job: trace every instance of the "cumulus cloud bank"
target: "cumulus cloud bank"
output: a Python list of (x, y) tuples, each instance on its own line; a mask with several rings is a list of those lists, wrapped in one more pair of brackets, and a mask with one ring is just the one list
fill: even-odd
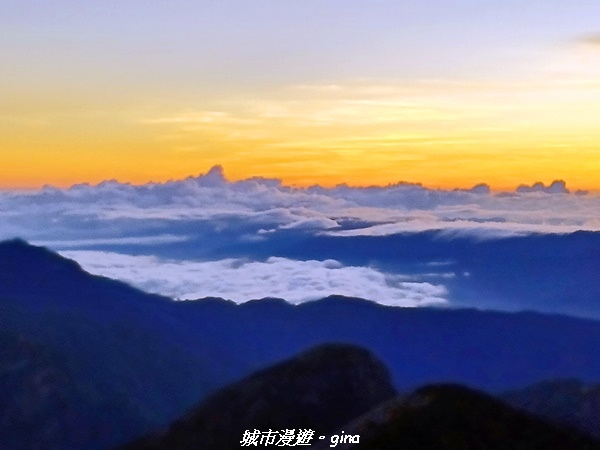
[[(349, 240), (362, 236), (381, 236), (437, 229), (448, 236), (466, 234), (482, 239), (493, 239), (537, 233), (568, 233), (580, 230), (600, 231), (600, 196), (592, 193), (570, 192), (563, 181), (523, 185), (512, 192), (493, 193), (485, 183), (463, 190), (429, 189), (419, 184), (399, 183), (383, 187), (352, 187), (348, 186), (296, 188), (285, 186), (277, 179), (254, 178), (233, 182), (226, 180), (222, 168), (217, 166), (205, 174), (177, 181), (139, 185), (107, 181), (95, 186), (84, 184), (65, 189), (46, 187), (38, 191), (0, 191), (0, 239), (18, 237), (61, 251), (77, 260), (90, 271), (121, 279), (147, 290), (181, 298), (220, 296), (239, 301), (268, 296), (283, 297), (295, 303), (334, 294), (364, 297), (389, 304), (414, 305), (437, 303), (446, 299), (443, 286), (435, 286), (428, 277), (405, 279), (384, 273), (376, 261), (363, 260), (364, 267), (353, 265), (352, 258), (345, 259), (345, 267), (324, 258), (342, 258), (328, 254), (327, 249), (295, 248), (306, 235)], [(276, 251), (285, 240), (288, 253)], [(272, 257), (292, 255), (298, 260)]]
[(565, 194), (570, 192), (566, 187), (565, 181), (561, 180), (555, 180), (547, 187), (541, 182), (537, 182), (530, 186), (528, 185), (521, 185), (517, 188), (517, 192), (525, 193), (534, 192), (557, 193), (565, 193)]
[(157, 234), (173, 239), (186, 235), (193, 224), (217, 228), (243, 222), (252, 229), (248, 232), (255, 237), (267, 232), (289, 230), (346, 234), (375, 234), (438, 229), (467, 230), (488, 235), (496, 233), (501, 236), (513, 233), (566, 233), (578, 230), (600, 230), (600, 196), (582, 192), (570, 193), (564, 181), (557, 180), (546, 186), (540, 182), (530, 185), (522, 185), (513, 192), (493, 193), (483, 183), (469, 190), (451, 190), (429, 189), (419, 184), (399, 183), (383, 187), (350, 187), (343, 184), (330, 189), (316, 186), (305, 189), (286, 187), (278, 180), (257, 177), (235, 182), (228, 182), (218, 165), (204, 175), (165, 183), (150, 183), (138, 186), (110, 181), (94, 186), (84, 184), (65, 189), (47, 187), (35, 192), (0, 191), (0, 238), (19, 237), (51, 245), (54, 240), (81, 241), (82, 245), (94, 239), (156, 239)]
[(92, 251), (64, 251), (62, 255), (76, 260), (89, 272), (128, 282), (146, 291), (181, 299), (195, 299), (212, 296), (221, 297), (239, 302), (268, 297), (283, 298), (292, 303), (299, 303), (337, 294), (377, 300), (381, 304), (407, 307), (444, 304), (447, 292), (444, 286), (412, 281), (407, 277), (385, 274), (372, 268), (345, 266), (334, 260), (316, 261), (300, 261), (273, 257), (263, 262), (228, 259), (204, 262), (190, 261), (167, 261), (151, 256), (134, 256), (108, 252)]

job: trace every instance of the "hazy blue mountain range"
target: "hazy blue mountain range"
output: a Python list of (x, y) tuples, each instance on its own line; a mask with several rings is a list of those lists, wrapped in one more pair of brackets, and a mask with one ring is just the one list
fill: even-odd
[[(0, 243), (0, 326), (3, 331), (35, 343), (44, 355), (53, 355), (59, 371), (71, 377), (75, 386), (73, 392), (85, 399), (100, 397), (109, 417), (120, 418), (126, 412), (129, 422), (136, 425), (118, 435), (113, 431), (118, 424), (91, 423), (95, 416), (90, 414), (89, 429), (100, 429), (92, 441), (100, 448), (165, 424), (182, 414), (215, 389), (315, 345), (330, 342), (358, 344), (370, 350), (389, 367), (394, 385), (402, 391), (430, 382), (456, 382), (495, 392), (517, 388), (546, 379), (573, 377), (589, 382), (600, 379), (600, 321), (530, 312), (519, 313), (427, 308), (393, 308), (358, 299), (334, 297), (295, 306), (281, 300), (267, 299), (239, 305), (219, 299), (177, 303), (167, 298), (147, 294), (116, 281), (87, 274), (75, 263), (45, 249), (15, 240)], [(82, 434), (64, 442), (75, 442), (86, 437)], [(94, 403), (81, 400), (78, 404), (83, 408)]]
[[(453, 307), (472, 307), (511, 311), (531, 310), (600, 319), (600, 277), (596, 276), (600, 261), (600, 233), (583, 231), (566, 234), (529, 234), (520, 236), (488, 237), (457, 231), (431, 231), (380, 236), (339, 236), (294, 229), (261, 234), (259, 239), (241, 239), (256, 232), (256, 225), (239, 221), (222, 221), (211, 228), (207, 225), (181, 222), (177, 224), (176, 232), (186, 236), (185, 241), (150, 244), (87, 244), (86, 249), (129, 254), (153, 255), (176, 260), (219, 260), (226, 258), (254, 261), (264, 261), (272, 257), (280, 257), (303, 261), (333, 259), (346, 266), (373, 267), (385, 273), (412, 276), (414, 280), (424, 281), (444, 286), (448, 290), (447, 299)], [(364, 225), (359, 222), (341, 220), (343, 231)]]
[[(427, 273), (439, 275), (428, 278), (431, 282), (442, 282), (449, 291), (450, 302), (456, 306), (471, 306), (503, 310), (520, 310), (527, 309), (600, 318), (600, 277), (596, 276), (600, 260), (600, 233), (580, 232), (569, 234), (537, 234), (499, 239), (483, 239), (473, 236), (432, 231), (430, 232), (397, 234), (388, 236), (355, 236), (351, 238), (308, 234), (280, 233), (267, 237), (267, 243), (247, 243), (245, 253), (254, 254), (265, 251), (272, 255), (301, 259), (322, 259), (331, 258), (350, 265), (373, 265), (391, 273), (418, 274)], [(452, 273), (452, 278), (443, 276)]]

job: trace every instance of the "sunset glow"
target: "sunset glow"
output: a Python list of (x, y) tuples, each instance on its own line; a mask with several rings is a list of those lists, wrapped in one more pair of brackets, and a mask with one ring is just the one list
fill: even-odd
[(29, 1), (0, 6), (1, 25), (8, 37), (0, 46), (4, 69), (0, 75), (0, 188), (33, 188), (49, 184), (63, 187), (84, 182), (95, 184), (110, 179), (139, 184), (180, 178), (201, 173), (220, 163), (231, 180), (260, 176), (281, 178), (286, 185), (385, 185), (402, 181), (419, 182), (430, 187), (469, 187), (484, 181), (494, 189), (511, 189), (524, 182), (566, 180), (572, 188), (597, 190), (600, 163), (600, 45), (592, 19), (600, 14), (600, 6), (581, 1), (568, 7), (559, 2), (549, 2), (542, 11), (518, 1), (481, 3), (461, 0), (450, 10), (440, 11), (441, 2), (428, 1), (417, 7), (407, 2), (330, 2), (317, 11), (303, 2), (261, 2), (252, 9), (239, 1), (226, 1), (217, 7), (208, 2), (179, 1), (176, 8), (110, 1), (84, 6), (61, 0), (50, 15), (41, 2)]

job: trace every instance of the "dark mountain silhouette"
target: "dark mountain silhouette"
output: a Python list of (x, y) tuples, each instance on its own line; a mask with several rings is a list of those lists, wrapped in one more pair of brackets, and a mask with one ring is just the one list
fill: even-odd
[[(289, 429), (314, 431), (311, 450), (323, 450), (328, 448), (381, 450), (392, 449), (457, 449), (556, 450), (600, 449), (600, 442), (575, 429), (559, 426), (513, 408), (486, 394), (460, 385), (433, 385), (422, 387), (408, 395), (391, 399), (395, 393), (384, 366), (365, 350), (350, 346), (330, 345), (316, 348), (297, 357), (258, 372), (216, 393), (160, 434), (152, 435), (126, 446), (121, 450), (150, 450), (239, 449), (245, 431), (274, 432), (276, 436)], [(276, 445), (276, 437), (271, 441), (257, 441), (257, 446)]]
[[(277, 299), (267, 299), (239, 305), (220, 299), (180, 302), (142, 292), (120, 282), (88, 274), (75, 263), (45, 249), (15, 240), (0, 243), (0, 329), (43, 345), (44, 351), (60, 358), (60, 365), (76, 385), (76, 392), (93, 392), (101, 398), (105, 409), (118, 417), (129, 410), (131, 423), (141, 423), (140, 431), (154, 429), (173, 420), (216, 389), (316, 345), (331, 342), (343, 342), (362, 346), (370, 350), (389, 367), (394, 385), (403, 390), (442, 380), (498, 392), (519, 387), (545, 379), (575, 377), (587, 382), (600, 379), (600, 322), (557, 315), (425, 308), (394, 308), (359, 299), (333, 297), (296, 306)], [(99, 432), (92, 442), (98, 449), (116, 443), (114, 434)], [(138, 434), (138, 427), (131, 427), (130, 435), (119, 438), (131, 438)], [(73, 436), (69, 442), (84, 438)]]
[(502, 395), (502, 399), (513, 406), (527, 411), (555, 422), (573, 426), (585, 431), (600, 439), (600, 384), (587, 384), (575, 379), (565, 379), (544, 381), (524, 388), (511, 391)]
[(324, 345), (254, 374), (212, 395), (184, 417), (176, 421), (163, 433), (144, 439), (125, 448), (132, 450), (137, 449), (157, 450), (164, 449), (192, 450), (200, 448), (225, 450), (238, 449), (245, 430), (256, 430), (311, 429), (323, 433), (331, 432), (353, 418), (367, 411), (396, 394), (386, 368), (366, 350), (349, 345)]
[[(336, 448), (342, 450), (419, 450), (423, 449), (440, 450), (565, 450), (600, 449), (600, 442), (574, 428), (562, 427), (506, 405), (488, 394), (459, 385), (440, 384), (421, 387), (410, 394), (387, 403), (348, 424), (336, 432), (337, 436), (360, 436), (359, 443), (339, 443)], [(333, 444), (332, 440), (314, 444), (310, 450), (324, 450)]]

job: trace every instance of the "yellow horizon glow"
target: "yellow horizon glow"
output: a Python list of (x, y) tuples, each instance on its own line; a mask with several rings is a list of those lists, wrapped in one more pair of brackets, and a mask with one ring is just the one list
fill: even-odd
[[(342, 163), (337, 158), (329, 160), (324, 158), (317, 162), (309, 160), (302, 161), (292, 158), (249, 158), (243, 161), (223, 159), (209, 162), (199, 161), (195, 158), (179, 158), (177, 163), (165, 169), (171, 161), (143, 163), (140, 158), (123, 158), (123, 153), (107, 154), (89, 156), (83, 161), (79, 158), (72, 158), (78, 169), (64, 173), (65, 164), (71, 164), (64, 156), (60, 161), (50, 158), (43, 168), (33, 169), (5, 164), (0, 172), (2, 180), (1, 190), (19, 189), (32, 190), (48, 185), (60, 188), (68, 188), (75, 184), (86, 183), (93, 185), (109, 180), (139, 185), (151, 182), (159, 183), (201, 175), (217, 164), (223, 166), (228, 181), (237, 181), (257, 176), (281, 179), (284, 185), (301, 188), (316, 185), (331, 187), (342, 183), (351, 186), (384, 186), (401, 182), (418, 183), (426, 187), (443, 189), (470, 188), (481, 183), (489, 185), (494, 191), (510, 191), (522, 184), (530, 184), (540, 181), (547, 184), (555, 180), (564, 180), (571, 190), (580, 189), (594, 191), (600, 190), (597, 175), (600, 169), (600, 161), (593, 164), (584, 161), (565, 167), (564, 159), (556, 160), (548, 157), (540, 158), (532, 169), (532, 162), (520, 161), (518, 156), (500, 159), (492, 153), (486, 161), (478, 156), (471, 157), (467, 154), (461, 154), (460, 159), (452, 155), (428, 161), (407, 162), (391, 165), (386, 161), (365, 163), (360, 158)], [(118, 159), (123, 168), (106, 162), (110, 158)]]
[(65, 188), (78, 183), (96, 184), (109, 179), (138, 184), (179, 179), (204, 173), (215, 165), (222, 165), (231, 181), (256, 176), (276, 178), (291, 186), (386, 185), (403, 181), (435, 188), (468, 188), (483, 182), (495, 190), (511, 190), (519, 185), (563, 179), (570, 189), (600, 190), (600, 40), (596, 20), (600, 2), (553, 3), (542, 9), (531, 2), (483, 2), (474, 9), (468, 1), (449, 7), (448, 2), (315, 2), (229, 2), (185, 2), (175, 5), (158, 2), (55, 2), (49, 3), (11, 2), (1, 6), (0, 23), (6, 38), (0, 43), (3, 66), (0, 81), (0, 189), (35, 189), (47, 184)]
[(520, 185), (564, 179), (571, 189), (600, 190), (600, 122), (600, 85), (584, 80), (488, 83), (435, 81), (401, 83), (360, 81), (326, 85), (289, 86), (261, 96), (229, 97), (191, 104), (181, 100), (161, 105), (137, 99), (100, 99), (96, 97), (40, 101), (21, 94), (17, 115), (0, 110), (0, 189), (35, 189), (47, 184), (62, 187), (84, 182), (94, 184), (110, 179), (136, 184), (165, 181), (199, 175), (215, 165), (222, 165), (228, 178), (233, 181), (258, 176), (281, 179), (284, 184), (302, 187), (317, 184), (328, 187), (343, 183), (355, 186), (386, 185), (404, 181), (435, 188), (468, 188), (484, 182), (496, 190), (511, 190)]

